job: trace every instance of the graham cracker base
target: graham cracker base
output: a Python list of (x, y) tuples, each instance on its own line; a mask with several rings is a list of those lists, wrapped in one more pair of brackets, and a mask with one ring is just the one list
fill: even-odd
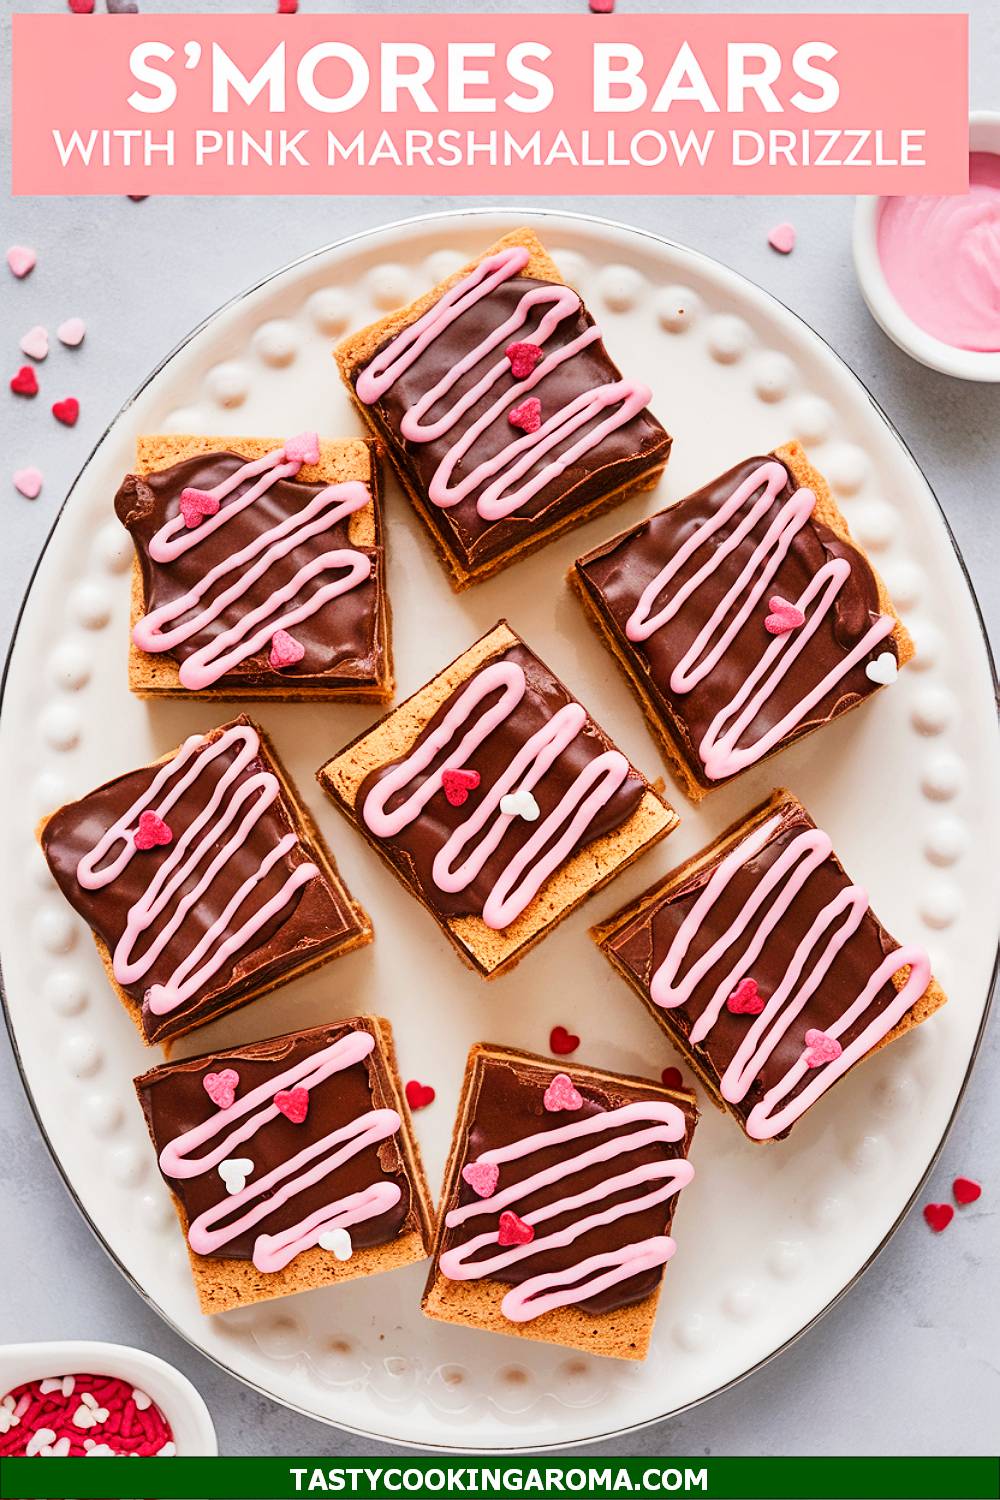
[[(718, 1081), (706, 1066), (700, 1053), (691, 1047), (683, 1032), (672, 1025), (669, 1011), (655, 1004), (647, 990), (618, 958), (610, 946), (615, 938), (702, 870), (724, 857), (734, 847), (789, 803), (806, 811), (799, 799), (787, 788), (776, 788), (766, 802), (729, 826), (709, 845), (685, 861), (656, 885), (604, 921), (591, 928), (590, 935), (617, 973), (626, 981), (683, 1060), (698, 1077), (713, 1104), (723, 1112), (732, 1116), (748, 1139), (756, 1145), (772, 1145), (774, 1140), (759, 1141), (747, 1134), (743, 1122), (733, 1107), (721, 1095)], [(848, 1072), (852, 1072), (883, 1048), (929, 1018), (947, 1001), (947, 995), (933, 975), (925, 992), (891, 1030), (868, 1050)], [(892, 984), (898, 993), (908, 981), (910, 968), (906, 965), (893, 976)]]
[[(684, 722), (653, 697), (647, 675), (635, 665), (632, 652), (626, 651), (582, 577), (579, 558), (570, 571), (569, 582), (583, 606), (588, 619), (618, 663), (669, 766), (672, 775), (689, 799), (698, 804), (708, 793), (736, 779), (733, 775), (713, 782), (701, 779), (704, 773), (694, 748), (689, 745)], [(813, 515), (865, 559), (876, 582), (880, 612), (892, 616), (896, 624), (889, 637), (896, 645), (900, 668), (913, 657), (915, 647), (872, 560), (852, 535), (823, 475), (811, 464), (802, 445), (795, 440), (774, 450), (772, 456), (784, 462), (799, 488), (811, 488), (817, 497)], [(781, 753), (791, 742), (798, 743), (826, 726), (819, 722), (790, 741), (783, 741), (753, 764), (759, 765)], [(837, 719), (868, 701), (873, 693), (837, 713)], [(605, 546), (613, 546), (616, 538)]]
[[(585, 1353), (617, 1359), (643, 1360), (647, 1354), (663, 1283), (662, 1279), (654, 1292), (640, 1302), (610, 1313), (593, 1316), (572, 1305), (550, 1311), (523, 1323), (514, 1323), (501, 1312), (501, 1301), (510, 1288), (507, 1283), (489, 1279), (458, 1281), (445, 1277), (437, 1270), (446, 1230), (444, 1219), (447, 1206), (457, 1197), (478, 1058), (488, 1056), (491, 1060), (516, 1062), (530, 1055), (520, 1051), (481, 1043), (471, 1047), (448, 1161), (445, 1168), (437, 1228), (432, 1253), (432, 1265), (421, 1306), (425, 1315), (436, 1320), (521, 1339), (557, 1344)], [(697, 1114), (690, 1091), (667, 1089), (660, 1083), (573, 1063), (573, 1082), (600, 1086), (624, 1082), (640, 1084), (655, 1098), (663, 1098)], [(550, 1065), (553, 1076), (565, 1068), (556, 1061)]]
[(387, 1063), (382, 1080), (390, 1096), (387, 1102), (400, 1116), (399, 1147), (413, 1192), (412, 1206), (420, 1221), (420, 1228), (406, 1231), (386, 1245), (355, 1249), (348, 1260), (341, 1262), (319, 1246), (301, 1253), (279, 1272), (260, 1272), (249, 1259), (203, 1257), (194, 1252), (187, 1241), (190, 1221), (178, 1196), (170, 1193), (184, 1238), (200, 1308), (208, 1316), (322, 1287), (388, 1271), (428, 1258), (436, 1222), (422, 1163), (414, 1137), (411, 1117), (399, 1077), (391, 1025), (382, 1017), (368, 1016), (359, 1018), (369, 1023)]
[(533, 230), (523, 227), (508, 233), (417, 300), (349, 336), (334, 349), (334, 357), (356, 411), (384, 448), (397, 479), (427, 531), (455, 592), (462, 592), (473, 585), (494, 576), (517, 561), (537, 551), (566, 532), (584, 524), (624, 502), (632, 494), (654, 488), (664, 470), (669, 452), (652, 460), (649, 468), (634, 478), (599, 495), (588, 504), (537, 529), (528, 539), (479, 565), (468, 568), (450, 547), (434, 525), (432, 508), (415, 487), (389, 435), (383, 432), (367, 406), (357, 398), (352, 378), (356, 369), (367, 362), (385, 340), (395, 336), (429, 310), (448, 290), (469, 275), (485, 259), (512, 246), (526, 247), (531, 255), (521, 275), (565, 286), (565, 280)]
[[(291, 821), (314, 863), (318, 865), (327, 883), (350, 912), (357, 925), (338, 945), (290, 965), (279, 974), (261, 982), (228, 1003), (222, 1003), (183, 1026), (157, 1039), (148, 1038), (142, 1026), (142, 1006), (125, 991), (114, 976), (112, 954), (103, 939), (91, 928), (91, 934), (108, 981), (135, 1027), (144, 1045), (168, 1047), (179, 1037), (269, 993), (290, 981), (311, 972), (334, 959), (368, 945), (374, 938), (374, 929), (368, 913), (349, 893), (340, 876), (336, 863), (311, 814), (296, 792), (286, 770), (263, 729), (255, 723), (254, 727), (281, 784), (281, 797), (291, 814)], [(54, 812), (41, 819), (36, 828), (36, 837), (41, 847), (43, 832)], [(176, 749), (150, 763), (153, 768), (168, 763), (176, 753)]]
[[(214, 699), (254, 702), (325, 701), (386, 703), (392, 700), (394, 685), (389, 608), (384, 572), (379, 591), (379, 612), (376, 628), (376, 645), (381, 649), (382, 671), (377, 679), (355, 683), (296, 685), (294, 677), (276, 681), (274, 686), (220, 684), (200, 690), (187, 689), (180, 683), (179, 664), (168, 653), (146, 653), (129, 638), (128, 679), (130, 691), (140, 698)], [(337, 441), (321, 441), (319, 463), (302, 466), (297, 477), (303, 482), (336, 484), (357, 481), (370, 485), (372, 501), (348, 517), (349, 541), (355, 547), (383, 546), (379, 488), (379, 445), (372, 439), (346, 439)], [(224, 451), (236, 451), (250, 459), (261, 458), (281, 445), (281, 439), (206, 436), (189, 434), (140, 435), (136, 441), (136, 472), (143, 475), (170, 467), (189, 458)], [(136, 554), (131, 575), (130, 632), (148, 610), (140, 564)]]
[[(467, 965), (489, 980), (509, 971), (540, 938), (579, 905), (679, 824), (678, 816), (646, 782), (647, 789), (638, 808), (620, 828), (583, 846), (543, 887), (517, 919), (502, 931), (494, 931), (476, 916), (444, 917), (430, 911)], [(500, 622), (449, 666), (318, 770), (317, 779), (339, 808), (414, 895), (421, 899), (385, 852), (380, 841), (370, 836), (355, 808), (358, 790), (371, 769), (405, 756), (436, 709), (482, 665), (521, 641), (505, 620)]]

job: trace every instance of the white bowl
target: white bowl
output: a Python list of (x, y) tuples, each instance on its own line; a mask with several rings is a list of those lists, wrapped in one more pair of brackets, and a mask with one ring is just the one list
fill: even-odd
[(0, 1396), (26, 1382), (57, 1376), (81, 1373), (119, 1377), (145, 1392), (160, 1409), (171, 1427), (178, 1457), (213, 1456), (219, 1451), (214, 1426), (204, 1401), (189, 1379), (163, 1360), (137, 1348), (95, 1341), (56, 1341), (0, 1345)]
[[(959, 378), (984, 382), (1000, 382), (1000, 353), (963, 350), (944, 343), (919, 327), (902, 308), (890, 289), (878, 255), (877, 237), (881, 197), (861, 197), (856, 200), (853, 239), (853, 252), (856, 274), (868, 308), (885, 333), (904, 351), (928, 367)], [(979, 111), (969, 115), (969, 150), (1000, 154), (1000, 111)]]

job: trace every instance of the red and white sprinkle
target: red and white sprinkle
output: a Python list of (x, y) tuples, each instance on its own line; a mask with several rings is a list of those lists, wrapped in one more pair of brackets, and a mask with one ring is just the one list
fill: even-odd
[(120, 1378), (87, 1374), (73, 1374), (29, 1382), (0, 1398), (0, 1458), (20, 1456), (170, 1456), (176, 1452), (170, 1425), (148, 1395)]

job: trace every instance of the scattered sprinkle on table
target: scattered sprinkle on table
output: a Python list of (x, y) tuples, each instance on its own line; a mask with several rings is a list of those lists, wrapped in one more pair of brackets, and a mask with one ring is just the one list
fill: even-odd
[(298, 8), (298, 0), (278, 0), (277, 9), (277, 14), (293, 14), (297, 12)]
[(19, 279), (26, 277), (34, 267), (37, 261), (37, 256), (35, 250), (29, 247), (21, 245), (12, 245), (7, 249), (6, 256), (8, 265), (12, 273)]
[(768, 236), (768, 243), (776, 251), (784, 255), (790, 254), (796, 244), (796, 228), (789, 222), (784, 222), (771, 229)]
[(163, 1456), (175, 1454), (172, 1430), (164, 1415), (146, 1393), (120, 1378), (87, 1374), (72, 1374), (28, 1382), (11, 1390), (0, 1399), (0, 1457)]
[(94, 11), (95, 5), (95, 0), (68, 0), (68, 7), (73, 14), (90, 14)]
[(37, 377), (32, 367), (27, 365), (21, 367), (9, 382), (11, 391), (15, 394), (26, 397), (33, 397), (38, 394), (39, 387)]
[(957, 1203), (961, 1206), (966, 1206), (978, 1200), (982, 1193), (982, 1186), (976, 1181), (967, 1177), (959, 1176), (953, 1181), (953, 1194)]
[(925, 1221), (934, 1233), (939, 1233), (948, 1227), (954, 1216), (954, 1209), (950, 1204), (942, 1203), (931, 1203), (924, 1206), (923, 1215)]
[(21, 352), (38, 362), (45, 359), (49, 352), (49, 337), (47, 329), (42, 325), (35, 325), (24, 334), (20, 340), (19, 345)]
[(615, 0), (588, 0), (590, 12), (597, 14), (603, 14), (612, 13), (615, 8)]
[(53, 404), (51, 409), (53, 414), (61, 424), (71, 427), (75, 425), (79, 415), (80, 408), (79, 401), (73, 397), (68, 397)]
[(41, 471), (32, 465), (16, 470), (13, 474), (13, 484), (20, 494), (30, 500), (37, 498), (43, 486), (43, 475)]
[(410, 1080), (405, 1085), (405, 1092), (407, 1101), (412, 1111), (424, 1108), (433, 1102), (436, 1096), (435, 1089), (416, 1080)]
[(72, 348), (78, 347), (83, 341), (86, 334), (86, 326), (83, 320), (78, 317), (71, 317), (60, 324), (56, 330), (58, 339), (66, 346)]

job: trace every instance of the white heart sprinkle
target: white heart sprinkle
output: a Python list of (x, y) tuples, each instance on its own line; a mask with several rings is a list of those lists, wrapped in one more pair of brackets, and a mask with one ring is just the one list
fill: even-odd
[(57, 1435), (53, 1429), (43, 1427), (35, 1430), (27, 1442), (25, 1450), (26, 1456), (36, 1456), (43, 1448), (47, 1448), (56, 1441)]
[(99, 1418), (96, 1410), (81, 1403), (72, 1415), (73, 1424), (84, 1431), (97, 1424)]
[(40, 1392), (44, 1395), (58, 1391), (62, 1394), (63, 1383), (61, 1378), (48, 1378), (40, 1382)]
[(72, 317), (60, 324), (57, 329), (57, 335), (60, 341), (68, 347), (78, 347), (82, 342), (86, 333), (86, 326), (83, 320), (78, 317)]
[(351, 1258), (353, 1251), (353, 1245), (350, 1235), (347, 1230), (341, 1227), (337, 1227), (323, 1233), (318, 1240), (319, 1247), (333, 1253), (338, 1260), (345, 1261)]
[(152, 1405), (151, 1397), (143, 1391), (137, 1388), (133, 1388), (131, 1395), (134, 1403), (138, 1410), (146, 1410)]
[(222, 1161), (218, 1166), (217, 1170), (224, 1183), (229, 1194), (236, 1194), (242, 1191), (245, 1185), (246, 1177), (254, 1170), (254, 1164), (252, 1160), (245, 1158), (234, 1158)]
[(41, 325), (35, 325), (21, 338), (19, 346), (23, 353), (37, 361), (45, 360), (49, 351), (49, 337), (46, 328)]
[(176, 1455), (176, 1446), (173, 1441), (169, 1440), (160, 1447), (155, 1456), (162, 1456), (167, 1457)]
[(0, 1435), (4, 1435), (9, 1431), (11, 1427), (18, 1424), (18, 1420), (14, 1418), (10, 1409), (3, 1406), (0, 1410)]
[(87, 1450), (86, 1456), (105, 1457), (110, 1457), (115, 1456), (115, 1450), (107, 1444), (103, 1443), (93, 1443)]
[(898, 671), (896, 657), (890, 652), (886, 651), (880, 654), (875, 660), (868, 663), (865, 670), (868, 679), (880, 685), (888, 685), (895, 681)]
[(69, 1456), (71, 1443), (69, 1436), (63, 1436), (48, 1450), (46, 1456), (61, 1457)]
[(538, 819), (540, 812), (537, 802), (531, 792), (522, 789), (516, 792), (502, 797), (500, 803), (500, 810), (503, 814), (513, 817), (520, 817), (532, 823)]

